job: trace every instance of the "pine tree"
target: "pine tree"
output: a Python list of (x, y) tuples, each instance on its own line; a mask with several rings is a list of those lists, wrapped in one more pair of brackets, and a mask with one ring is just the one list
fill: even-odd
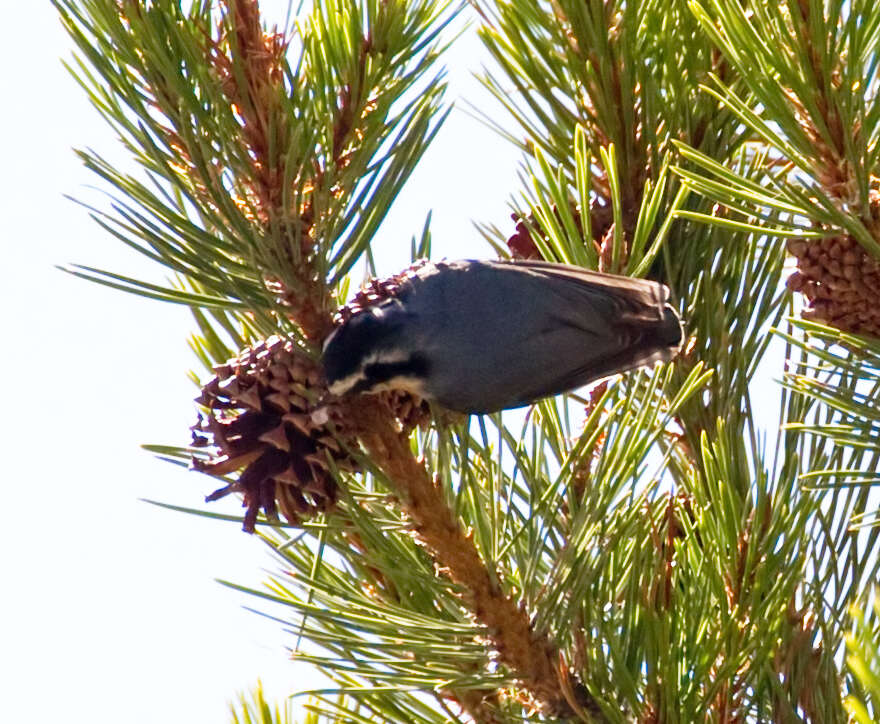
[[(303, 12), (292, 32), (271, 31), (254, 0), (54, 0), (78, 50), (73, 72), (141, 170), (125, 173), (93, 151), (80, 151), (83, 162), (117, 192), (111, 207), (92, 209), (103, 229), (172, 273), (165, 286), (83, 266), (68, 271), (111, 287), (191, 307), (198, 326), (191, 345), (204, 367), (191, 446), (152, 446), (160, 456), (218, 478), (216, 496), (243, 495), (243, 527), (260, 535), (276, 556), (279, 572), (251, 595), (281, 606), (298, 635), (296, 653), (336, 683), (308, 698), (306, 721), (868, 722), (880, 719), (876, 489), (880, 456), (880, 79), (880, 4), (870, 0), (479, 0), (459, 8), (440, 0), (326, 0)], [(676, 360), (533, 406), (527, 414), (456, 418), (402, 393), (327, 401), (318, 364), (321, 340), (353, 308), (388, 293), (400, 279), (371, 282), (344, 307), (355, 270), (372, 266), (371, 245), (382, 220), (444, 119), (442, 57), (452, 18), (470, 12), (495, 65), (482, 78), (499, 106), (478, 110), (524, 153), (520, 185), (512, 185), (513, 223), (485, 219), (481, 231), (502, 257), (541, 258), (666, 282), (687, 325), (688, 346)], [(259, 690), (233, 715), (236, 722), (292, 721), (290, 712), (268, 706)], [(410, 249), (413, 259), (432, 253), (427, 223)], [(775, 401), (756, 398), (755, 378), (775, 379)], [(785, 347), (783, 367), (766, 353), (774, 344)]]

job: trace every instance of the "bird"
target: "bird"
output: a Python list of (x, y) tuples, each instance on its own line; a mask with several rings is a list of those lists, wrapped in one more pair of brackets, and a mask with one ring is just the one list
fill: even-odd
[(612, 375), (676, 357), (685, 338), (681, 318), (669, 303), (670, 289), (657, 282), (597, 272), (570, 265), (539, 261), (467, 260), (427, 262), (403, 277), (392, 293), (355, 312), (331, 332), (323, 343), (322, 364), (328, 390), (335, 396), (403, 390), (458, 413), (483, 414), (530, 405), (543, 398), (567, 392)]

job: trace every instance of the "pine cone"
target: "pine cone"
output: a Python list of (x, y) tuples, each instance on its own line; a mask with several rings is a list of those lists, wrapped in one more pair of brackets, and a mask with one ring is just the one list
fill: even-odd
[[(515, 259), (541, 259), (540, 254), (532, 238), (529, 226), (524, 219), (515, 214), (511, 214), (511, 219), (516, 222), (515, 232), (506, 242)], [(533, 221), (533, 215), (529, 215), (529, 219)]]
[(208, 455), (195, 455), (192, 461), (193, 469), (218, 477), (241, 471), (236, 480), (212, 493), (205, 500), (214, 501), (236, 491), (243, 494), (246, 510), (243, 529), (252, 533), (260, 508), (268, 519), (277, 520), (279, 510), (290, 523), (299, 524), (303, 518), (332, 508), (337, 498), (337, 485), (330, 471), (330, 459), (338, 469), (352, 471), (358, 467), (331, 432), (331, 424), (343, 439), (349, 434), (348, 446), (354, 447), (356, 442), (337, 403), (320, 400), (325, 391), (320, 367), (288, 339), (274, 337), (242, 352), (238, 357), (214, 369), (217, 374), (204, 387), (198, 401), (206, 410), (193, 428), (193, 447), (207, 449)]
[(337, 327), (359, 312), (369, 308), (395, 296), (399, 288), (409, 279), (415, 276), (416, 272), (428, 263), (428, 259), (420, 259), (412, 263), (409, 267), (390, 277), (381, 280), (374, 278), (367, 281), (350, 302), (339, 309), (333, 322)]
[(787, 279), (787, 286), (790, 290), (803, 293), (810, 305), (801, 313), (804, 319), (815, 320), (847, 332), (880, 337), (880, 263), (866, 252), (856, 240), (848, 235), (816, 240), (795, 239), (787, 242), (788, 251), (797, 259), (798, 270)]
[[(536, 227), (537, 221), (533, 213), (525, 216), (514, 213), (510, 218), (516, 223), (515, 232), (506, 242), (513, 255), (513, 259), (540, 259), (541, 255), (532, 237), (532, 229)], [(591, 228), (594, 239), (602, 239), (613, 224), (613, 215), (611, 206), (603, 206), (593, 203), (590, 209)], [(571, 204), (571, 212), (576, 226), (582, 236), (583, 232), (580, 213), (575, 204)], [(555, 205), (553, 210), (558, 222), (562, 224), (561, 218)], [(584, 243), (596, 243), (591, 240), (584, 240)]]

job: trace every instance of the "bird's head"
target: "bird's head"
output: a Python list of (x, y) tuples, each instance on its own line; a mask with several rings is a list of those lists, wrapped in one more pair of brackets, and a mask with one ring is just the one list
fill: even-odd
[(391, 302), (360, 311), (342, 324), (324, 341), (322, 361), (326, 380), (331, 393), (338, 396), (362, 392), (375, 393), (390, 389), (402, 389), (424, 397), (423, 382), (428, 373), (427, 360), (407, 344), (409, 340), (405, 332), (406, 315)]

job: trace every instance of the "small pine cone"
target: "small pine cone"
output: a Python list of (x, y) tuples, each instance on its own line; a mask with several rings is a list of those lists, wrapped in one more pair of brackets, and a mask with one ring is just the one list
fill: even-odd
[[(532, 232), (538, 225), (534, 213), (527, 216), (514, 213), (511, 218), (516, 224), (515, 233), (507, 239), (507, 245), (515, 259), (542, 259), (532, 236)], [(613, 211), (611, 206), (603, 206), (593, 203), (590, 209), (591, 230), (594, 238), (601, 239), (606, 233), (613, 223)], [(583, 228), (580, 211), (573, 202), (570, 209), (577, 230), (583, 237)], [(553, 210), (558, 223), (562, 226), (562, 220), (555, 205)], [(584, 243), (595, 243), (591, 240), (584, 240)]]
[[(239, 471), (237, 479), (207, 496), (206, 501), (213, 501), (235, 492), (242, 493), (246, 510), (243, 529), (252, 533), (260, 508), (268, 519), (277, 520), (279, 509), (288, 522), (298, 524), (304, 518), (332, 508), (337, 498), (337, 485), (330, 471), (332, 465), (343, 470), (355, 470), (357, 466), (331, 431), (331, 422), (337, 436), (345, 438), (348, 431), (343, 412), (332, 403), (318, 403), (325, 390), (320, 367), (288, 339), (273, 337), (241, 352), (237, 358), (215, 368), (216, 376), (206, 383), (196, 401), (206, 409), (193, 427), (193, 447), (205, 449), (192, 457), (192, 468), (218, 478)], [(356, 444), (353, 437), (347, 443), (351, 448)]]
[(355, 295), (352, 300), (339, 309), (333, 321), (336, 326), (348, 321), (353, 316), (363, 310), (376, 305), (394, 296), (399, 288), (421, 268), (428, 263), (428, 259), (420, 259), (412, 263), (409, 267), (390, 277), (383, 279), (374, 278), (367, 281)]
[(869, 310), (877, 309), (880, 296), (880, 276), (876, 275), (877, 263), (855, 240), (847, 235), (815, 240), (795, 239), (787, 241), (787, 250), (797, 259), (798, 269), (787, 280), (786, 285), (791, 291), (803, 293), (809, 303), (802, 313), (804, 319), (819, 321), (844, 331), (865, 335), (878, 336)]
[(540, 259), (540, 254), (533, 240), (527, 223), (515, 214), (511, 214), (511, 219), (516, 222), (515, 232), (506, 242), (515, 259)]

